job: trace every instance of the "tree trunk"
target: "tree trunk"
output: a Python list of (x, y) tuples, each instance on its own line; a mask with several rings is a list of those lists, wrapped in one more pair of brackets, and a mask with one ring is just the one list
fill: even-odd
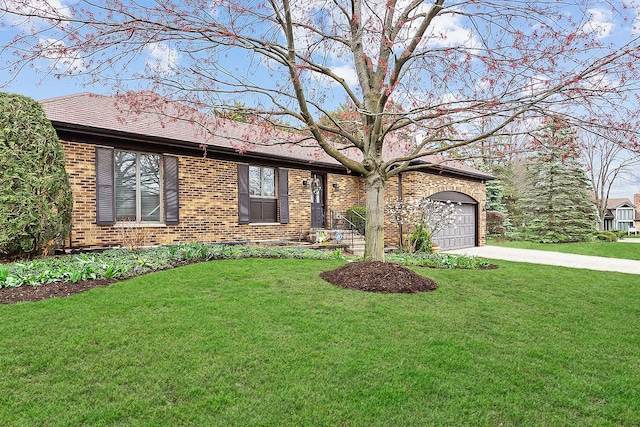
[(382, 175), (376, 172), (371, 172), (365, 179), (366, 205), (366, 241), (364, 257), (364, 261), (384, 261), (384, 190), (385, 181)]

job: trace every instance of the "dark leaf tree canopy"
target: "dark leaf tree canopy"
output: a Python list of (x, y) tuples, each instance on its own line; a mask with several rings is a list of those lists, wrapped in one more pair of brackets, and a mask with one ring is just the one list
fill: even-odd
[[(294, 131), (288, 141), (265, 134), (269, 143), (313, 144), (365, 179), (367, 214), (366, 260), (383, 260), (384, 184), (397, 174), (425, 167), (419, 160), (430, 154), (448, 153), (489, 139), (529, 134), (540, 127), (547, 113), (562, 114), (574, 126), (620, 128), (627, 134), (626, 145), (637, 145), (638, 35), (633, 26), (637, 11), (623, 1), (567, 0), (547, 1), (495, 0), (482, 1), (408, 0), (156, 0), (152, 2), (119, 0), (101, 2), (52, 0), (6, 0), (0, 3), (3, 21), (16, 37), (0, 50), (7, 69), (17, 75), (25, 66), (50, 62), (49, 73), (84, 77), (90, 82), (98, 81), (124, 89), (141, 89), (134, 82), (148, 81), (147, 89), (207, 111), (224, 111), (230, 106), (246, 105), (251, 108), (235, 110), (241, 117), (261, 117), (260, 123), (284, 124)], [(339, 102), (348, 107), (339, 114), (333, 114)]]
[(521, 200), (521, 206), (525, 216), (527, 231), (530, 239), (545, 243), (590, 241), (593, 237), (597, 224), (597, 213), (590, 194), (590, 188), (587, 176), (579, 161), (578, 146), (574, 132), (566, 123), (559, 120), (551, 120), (546, 129), (542, 130), (534, 140), (531, 147), (536, 153), (529, 166), (527, 173), (528, 188)]
[(34, 100), (20, 95), (0, 93), (0, 256), (17, 256), (25, 254), (40, 254), (47, 246), (68, 235), (71, 220), (72, 204), (71, 191), (68, 176), (65, 170), (64, 153), (55, 130), (47, 118), (40, 104)]

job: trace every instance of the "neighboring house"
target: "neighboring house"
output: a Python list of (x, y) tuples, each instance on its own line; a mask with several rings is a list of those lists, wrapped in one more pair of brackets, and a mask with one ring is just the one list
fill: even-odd
[[(209, 242), (241, 242), (288, 239), (304, 239), (311, 230), (330, 228), (336, 212), (343, 213), (350, 207), (365, 205), (364, 182), (318, 148), (303, 145), (263, 144), (268, 141), (278, 142), (278, 133), (259, 126), (215, 118), (149, 94), (150, 101), (144, 112), (133, 112), (129, 104), (113, 97), (82, 93), (41, 101), (46, 113), (53, 124), (63, 144), (74, 200), (71, 236), (66, 244), (70, 248), (108, 247), (122, 245), (127, 233), (143, 234), (146, 245), (196, 241)], [(458, 225), (442, 233), (439, 240), (443, 249), (475, 246), (485, 244), (485, 181), (492, 177), (458, 162), (432, 162), (428, 171), (402, 173), (399, 178), (390, 180), (386, 188), (389, 198), (414, 196), (462, 202)], [(398, 245), (398, 231), (389, 221), (385, 233), (387, 246)], [(150, 111), (155, 101), (165, 111), (171, 110), (170, 118)]]
[(634, 227), (634, 222), (636, 218), (636, 208), (630, 200), (626, 198), (614, 198), (607, 201), (607, 206), (603, 222), (602, 229), (606, 231), (628, 231), (630, 227)]

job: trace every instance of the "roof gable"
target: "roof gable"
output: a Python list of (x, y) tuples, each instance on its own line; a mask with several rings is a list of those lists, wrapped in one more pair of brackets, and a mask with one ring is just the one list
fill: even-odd
[(631, 208), (635, 209), (635, 207), (631, 201), (627, 198), (612, 198), (607, 200), (607, 209), (615, 210), (621, 208)]

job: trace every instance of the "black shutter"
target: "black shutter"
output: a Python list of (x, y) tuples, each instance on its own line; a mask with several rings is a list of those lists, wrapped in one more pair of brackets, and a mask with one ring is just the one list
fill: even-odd
[(99, 225), (113, 225), (115, 222), (115, 198), (114, 165), (114, 149), (108, 148), (96, 147), (95, 152), (96, 199), (96, 223)]
[(238, 164), (237, 168), (238, 170), (238, 202), (239, 224), (250, 224), (250, 208), (249, 185), (249, 166), (245, 164)]
[(178, 156), (163, 156), (164, 188), (164, 197), (165, 219), (166, 224), (179, 224), (179, 185), (178, 162)]
[(288, 169), (278, 169), (278, 187), (279, 203), (280, 223), (284, 224), (288, 224), (290, 220), (289, 213), (289, 205), (288, 182)]

